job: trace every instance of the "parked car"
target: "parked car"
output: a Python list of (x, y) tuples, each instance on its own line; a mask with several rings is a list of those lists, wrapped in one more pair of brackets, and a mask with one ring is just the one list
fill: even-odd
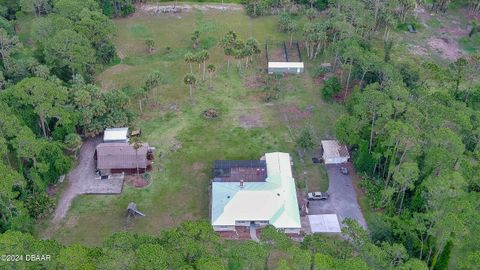
[(340, 172), (344, 175), (348, 175), (349, 173), (348, 168), (346, 167), (341, 166), (340, 168)]
[(310, 200), (327, 200), (329, 198), (329, 194), (326, 192), (312, 192), (307, 194), (307, 199)]

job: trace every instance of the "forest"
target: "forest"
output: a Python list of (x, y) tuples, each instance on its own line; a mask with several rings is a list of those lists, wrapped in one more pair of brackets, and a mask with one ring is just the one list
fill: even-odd
[[(347, 112), (336, 119), (334, 128), (337, 139), (349, 146), (356, 171), (361, 177), (359, 184), (365, 196), (368, 231), (352, 220), (345, 220), (341, 238), (317, 234), (308, 235), (299, 244), (268, 226), (262, 233), (260, 242), (222, 240), (205, 220), (187, 221), (177, 227), (163, 230), (156, 235), (127, 232), (114, 232), (95, 247), (78, 244), (62, 244), (55, 240), (41, 240), (36, 233), (35, 225), (49, 219), (55, 208), (55, 199), (46, 192), (73, 168), (83, 139), (98, 135), (107, 127), (136, 126), (142, 113), (142, 106), (160, 83), (162, 74), (154, 71), (140, 83), (142, 87), (121, 87), (104, 92), (95, 77), (120, 61), (114, 41), (117, 29), (114, 19), (131, 16), (142, 1), (120, 0), (0, 0), (0, 187), (0, 265), (3, 269), (335, 269), (477, 269), (480, 264), (480, 175), (480, 53), (480, 28), (475, 20), (468, 22), (470, 31), (463, 38), (474, 48), (454, 60), (402, 55), (398, 33), (411, 24), (421, 27), (414, 14), (417, 4), (440, 16), (453, 9), (465, 9), (480, 18), (480, 0), (455, 1), (375, 0), (350, 1), (346, 0), (246, 0), (241, 3), (251, 19), (275, 15), (278, 31), (288, 36), (287, 44), (295, 38), (302, 43), (312, 76), (326, 78), (317, 92), (328, 103), (340, 102)], [(240, 39), (232, 28), (217, 45), (224, 52), (225, 66), (240, 73), (254, 65), (263, 47), (253, 38)], [(192, 100), (196, 81), (211, 82), (218, 67), (206, 64), (210, 56), (207, 50), (201, 50), (196, 54), (186, 53), (183, 58), (190, 72), (182, 78)], [(52, 260), (31, 262), (5, 260), (3, 254), (50, 254)], [(163, 46), (146, 39), (145, 44), (149, 53)], [(193, 32), (191, 39), (194, 50), (198, 45), (200, 32)], [(28, 39), (22, 36), (26, 20), (31, 20)], [(300, 148), (313, 148), (312, 144), (299, 141)], [(332, 68), (328, 71), (319, 65), (330, 61)], [(194, 76), (192, 64), (198, 64), (199, 75)], [(137, 105), (136, 99), (140, 99), (140, 112)]]

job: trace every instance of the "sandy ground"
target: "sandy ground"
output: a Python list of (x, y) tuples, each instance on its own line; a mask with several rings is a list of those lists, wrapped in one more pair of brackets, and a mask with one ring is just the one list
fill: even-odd
[(214, 4), (215, 3), (209, 4), (187, 4), (181, 3), (183, 4), (174, 5), (152, 4), (143, 4), (138, 6), (137, 11), (144, 13), (155, 14), (155, 15), (166, 14), (177, 14), (183, 12), (188, 12), (194, 10), (200, 10), (204, 11), (211, 10), (243, 10), (242, 5), (234, 4), (220, 4), (222, 3)]

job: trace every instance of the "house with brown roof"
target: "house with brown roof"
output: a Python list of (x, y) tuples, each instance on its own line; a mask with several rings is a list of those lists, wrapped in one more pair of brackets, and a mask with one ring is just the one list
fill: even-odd
[(119, 142), (117, 143), (101, 143), (96, 148), (97, 169), (103, 175), (115, 173), (136, 173), (138, 167), (138, 171), (142, 173), (151, 169), (151, 160), (153, 156), (149, 146), (147, 143), (143, 143), (136, 151), (133, 146), (128, 143), (123, 143)]

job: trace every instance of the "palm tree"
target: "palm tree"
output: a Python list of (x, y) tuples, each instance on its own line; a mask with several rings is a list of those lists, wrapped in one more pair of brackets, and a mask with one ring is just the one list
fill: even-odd
[(195, 62), (195, 56), (192, 52), (188, 52), (184, 55), (184, 59), (187, 64), (189, 64), (190, 68), (190, 73), (193, 73), (192, 63)]
[(206, 50), (201, 50), (199, 54), (199, 59), (202, 64), (203, 62), (203, 72), (202, 79), (204, 82), (205, 78), (206, 64), (206, 62), (209, 58), (209, 52)]
[(143, 142), (140, 140), (138, 136), (135, 136), (129, 139), (131, 140), (129, 141), (130, 145), (134, 148), (135, 152), (136, 165), (137, 169), (137, 176), (139, 176), (139, 171), (138, 154), (138, 149), (139, 149), (143, 146)]
[(195, 85), (196, 81), (196, 77), (194, 75), (190, 73), (191, 74), (186, 74), (184, 78), (184, 83), (189, 86), (190, 94), (190, 98), (193, 102), (193, 85)]

